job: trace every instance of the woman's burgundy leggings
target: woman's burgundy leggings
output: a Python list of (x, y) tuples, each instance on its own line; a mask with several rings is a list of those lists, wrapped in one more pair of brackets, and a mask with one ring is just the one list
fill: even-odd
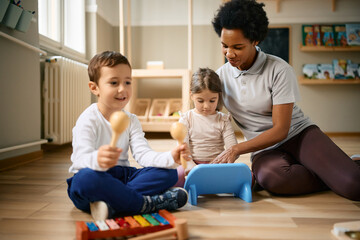
[(360, 199), (360, 167), (348, 156), (328, 137), (316, 126), (313, 125), (306, 128), (300, 133), (275, 149), (267, 150), (255, 155), (253, 159), (252, 170), (259, 185), (268, 191), (274, 194), (289, 195), (294, 195), (311, 193), (329, 189), (346, 198), (359, 201)]

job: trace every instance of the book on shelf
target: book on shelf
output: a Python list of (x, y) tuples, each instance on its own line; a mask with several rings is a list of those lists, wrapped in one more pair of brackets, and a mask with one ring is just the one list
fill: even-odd
[(335, 59), (333, 60), (334, 74), (334, 78), (337, 79), (359, 79), (360, 73), (360, 66), (358, 63), (354, 63), (350, 60), (339, 59)]
[(313, 26), (313, 39), (314, 39), (313, 41), (315, 46), (320, 46), (322, 45), (321, 38), (320, 29), (320, 25), (316, 24), (314, 25)]
[(334, 36), (335, 42), (335, 46), (346, 46), (348, 45), (346, 33), (346, 28), (345, 24), (335, 24), (334, 26), (333, 24)]
[(347, 62), (349, 61), (342, 59), (333, 59), (334, 77), (336, 79), (344, 79), (346, 78)]
[(305, 64), (303, 67), (303, 74), (305, 78), (310, 79), (332, 79), (334, 78), (334, 74), (333, 65), (331, 64)]
[(342, 47), (347, 46), (360, 46), (360, 23), (352, 23), (350, 24), (322, 24), (324, 25), (316, 24), (306, 24), (302, 25), (302, 46), (338, 46)]
[(319, 64), (304, 64), (303, 69), (302, 69), (304, 77), (308, 79), (318, 79), (319, 72), (318, 65)]
[(345, 75), (346, 79), (360, 79), (360, 64), (354, 63), (353, 64), (350, 60), (347, 64), (346, 77)]
[(334, 37), (333, 26), (331, 25), (321, 25), (320, 28), (320, 32), (322, 44), (324, 46), (334, 46)]
[(358, 46), (360, 45), (360, 23), (355, 23), (353, 24), (346, 24), (346, 31), (347, 41), (349, 45), (353, 45)]
[(333, 79), (334, 77), (334, 72), (333, 65), (331, 64), (318, 64), (318, 79)]
[(306, 79), (360, 79), (360, 64), (354, 63), (350, 60), (342, 59), (333, 59), (331, 64), (326, 63), (314, 64), (304, 64), (302, 69), (303, 75)]
[(303, 46), (313, 46), (315, 45), (314, 40), (313, 29), (313, 25), (302, 25), (302, 34), (303, 40), (302, 38)]

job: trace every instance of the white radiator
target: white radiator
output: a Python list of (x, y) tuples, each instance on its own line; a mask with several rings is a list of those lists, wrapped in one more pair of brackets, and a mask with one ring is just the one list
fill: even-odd
[(44, 110), (43, 108), (44, 118), (44, 137), (54, 144), (62, 144), (72, 142), (72, 129), (74, 126), (78, 117), (91, 103), (91, 94), (88, 87), (88, 82), (87, 65), (82, 63), (78, 62), (62, 57), (57, 56), (46, 60), (44, 73), (43, 96)]

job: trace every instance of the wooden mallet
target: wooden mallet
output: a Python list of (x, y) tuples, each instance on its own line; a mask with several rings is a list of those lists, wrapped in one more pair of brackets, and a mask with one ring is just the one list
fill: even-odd
[(130, 239), (133, 240), (142, 240), (157, 239), (160, 237), (168, 236), (171, 235), (176, 234), (178, 240), (183, 240), (188, 239), (188, 235), (187, 220), (185, 219), (177, 219), (173, 222), (175, 223), (175, 227), (173, 228), (160, 231), (133, 238)]
[(121, 134), (128, 126), (130, 121), (128, 116), (127, 115), (127, 114), (122, 111), (115, 111), (110, 117), (110, 123), (112, 128), (113, 134), (112, 132), (112, 137), (110, 145), (111, 147), (115, 148), (116, 146), (117, 141)]
[[(176, 140), (178, 141), (179, 145), (181, 145), (184, 141), (185, 138), (187, 134), (187, 130), (185, 125), (179, 122), (176, 122), (172, 124), (170, 131), (171, 136)], [(182, 157), (179, 159), (181, 160), (181, 164), (184, 170), (186, 169), (187, 165), (186, 160)]]

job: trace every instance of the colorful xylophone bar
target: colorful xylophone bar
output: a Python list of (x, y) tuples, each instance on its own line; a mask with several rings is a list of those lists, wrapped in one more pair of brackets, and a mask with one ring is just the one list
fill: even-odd
[(82, 221), (76, 222), (76, 240), (85, 240), (99, 238), (107, 238), (123, 236), (143, 234), (155, 232), (175, 227), (175, 222), (176, 218), (169, 212), (165, 210), (161, 210), (157, 213), (147, 214), (141, 215), (127, 216), (122, 218), (108, 219), (104, 221), (86, 222)]

